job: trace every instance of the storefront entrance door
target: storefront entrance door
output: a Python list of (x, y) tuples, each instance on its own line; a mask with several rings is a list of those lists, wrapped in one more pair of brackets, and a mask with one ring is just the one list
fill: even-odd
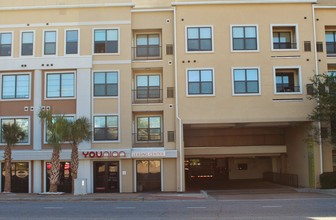
[(94, 192), (97, 193), (108, 193), (119, 192), (119, 162), (113, 161), (106, 161), (102, 162), (94, 162)]

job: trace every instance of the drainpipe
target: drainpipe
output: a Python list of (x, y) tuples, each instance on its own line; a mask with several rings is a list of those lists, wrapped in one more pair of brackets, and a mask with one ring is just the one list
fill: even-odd
[[(315, 67), (315, 74), (317, 77), (319, 73), (318, 64), (317, 52), (316, 43), (317, 43), (316, 36), (316, 25), (315, 10), (315, 6), (316, 5), (312, 4), (313, 23), (313, 27), (314, 45), (314, 49)], [(323, 155), (321, 131), (321, 123), (319, 120), (318, 125), (318, 129), (320, 134), (319, 137), (319, 143), (320, 161), (320, 174), (324, 173), (323, 172)], [(318, 102), (317, 105), (319, 105), (319, 99), (316, 101)]]
[(174, 53), (175, 81), (175, 101), (176, 117), (178, 121), (179, 127), (179, 152), (180, 172), (180, 192), (183, 192), (183, 178), (184, 162), (183, 149), (182, 144), (183, 146), (182, 137), (183, 133), (182, 132), (182, 121), (180, 117), (179, 116), (178, 94), (178, 77), (177, 58), (177, 45), (176, 40), (177, 42), (177, 37), (176, 28), (177, 30), (176, 23), (176, 8), (174, 5), (173, 9), (174, 13)]

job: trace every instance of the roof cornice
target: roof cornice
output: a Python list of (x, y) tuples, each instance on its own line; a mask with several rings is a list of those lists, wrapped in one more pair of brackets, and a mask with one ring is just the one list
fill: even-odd
[(282, 4), (287, 3), (285, 4), (294, 3), (315, 3), (318, 1), (316, 0), (221, 0), (217, 1), (204, 1), (184, 2), (172, 2), (173, 7), (174, 6), (183, 5), (206, 5), (225, 4)]

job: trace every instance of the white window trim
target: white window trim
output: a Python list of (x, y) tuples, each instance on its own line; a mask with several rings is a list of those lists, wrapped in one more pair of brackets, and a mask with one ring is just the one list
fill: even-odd
[[(64, 32), (64, 56), (70, 57), (72, 56), (76, 56), (80, 55), (80, 29), (78, 28), (73, 28), (69, 29), (65, 29)], [(78, 31), (78, 40), (77, 38), (78, 42), (77, 49), (77, 54), (66, 54), (66, 35), (67, 31)]]
[(0, 56), (0, 59), (9, 59), (14, 57), (14, 32), (12, 31), (2, 31), (4, 32), (0, 32), (0, 34), (10, 33), (12, 38), (11, 39), (11, 56)]
[[(260, 49), (259, 38), (259, 29), (258, 24), (232, 24), (234, 25), (230, 25), (230, 37), (231, 45), (230, 43), (231, 48), (231, 52), (236, 53), (240, 53), (242, 52), (247, 53), (251, 53), (260, 52), (259, 47)], [(257, 49), (255, 50), (234, 50), (233, 47), (233, 27), (255, 27), (256, 29), (257, 46)]]
[[(186, 71), (186, 96), (189, 97), (214, 97), (215, 95), (215, 72), (214, 68), (187, 68)], [(188, 92), (188, 71), (190, 70), (212, 70), (213, 87), (213, 94), (200, 94), (190, 95)]]
[[(3, 119), (28, 119), (28, 142), (26, 143), (17, 143), (16, 146), (24, 146), (32, 144), (30, 143), (31, 129), (32, 131), (31, 126), (31, 120), (30, 116), (3, 116), (1, 117), (0, 118), (0, 123), (2, 120)], [(4, 143), (0, 143), (0, 146), (5, 146), (6, 144)], [(0, 124), (1, 126), (1, 123)]]
[[(43, 144), (47, 145), (48, 144), (47, 139), (47, 130), (46, 121), (44, 121), (44, 129), (42, 130), (44, 130), (43, 134), (44, 132), (43, 137)], [(69, 117), (73, 117), (75, 121), (77, 119), (75, 114), (65, 114), (61, 116)], [(63, 142), (60, 144), (67, 144), (71, 142), (69, 142)], [(57, 114), (52, 114), (52, 118), (53, 117), (57, 116)]]
[[(120, 34), (120, 28), (118, 27), (107, 27), (105, 28), (93, 28), (92, 31), (92, 55), (98, 55), (102, 56), (106, 55), (111, 56), (116, 55), (120, 55), (120, 48), (121, 50), (120, 45), (121, 45), (120, 42), (121, 41)], [(95, 53), (94, 49), (95, 47), (95, 30), (117, 30), (118, 32), (118, 53)]]
[[(0, 84), (1, 88), (0, 93), (0, 100), (3, 101), (27, 101), (31, 100), (32, 83), (31, 82), (32, 79), (31, 74), (33, 73), (29, 72), (12, 72), (6, 73), (8, 72), (2, 72), (4, 73), (0, 73)], [(2, 96), (2, 85), (3, 85), (2, 83), (3, 75), (29, 75), (29, 89), (28, 93), (29, 91), (28, 98), (26, 99), (3, 99)]]
[[(303, 94), (302, 81), (302, 79), (301, 66), (274, 66), (273, 69), (273, 80), (274, 94), (279, 95), (293, 95)], [(298, 84), (300, 88), (300, 92), (277, 92), (276, 89), (276, 70), (280, 70), (278, 69), (297, 69), (298, 71)]]
[[(36, 35), (35, 30), (23, 30), (25, 31), (20, 31), (20, 41), (19, 56), (23, 58), (28, 57), (34, 57), (35, 55), (35, 49), (36, 41), (35, 43)], [(31, 55), (22, 55), (22, 45), (23, 41), (22, 36), (23, 33), (27, 33), (25, 32), (32, 32), (33, 34), (33, 54)]]
[[(120, 132), (121, 134), (120, 126), (121, 122), (120, 124), (120, 115), (119, 113), (117, 114), (93, 114), (92, 117), (92, 135), (91, 140), (92, 144), (99, 143), (118, 143), (122, 142), (120, 140)], [(105, 117), (108, 116), (117, 116), (118, 118), (118, 140), (94, 140), (94, 117)]]
[[(119, 99), (120, 95), (120, 71), (118, 70), (96, 70), (92, 71), (92, 98), (95, 99)], [(116, 72), (118, 77), (118, 96), (94, 96), (94, 75), (95, 73), (99, 73), (100, 72)]]
[[(48, 30), (43, 30), (42, 43), (42, 56), (45, 57), (54, 57), (58, 56), (58, 30), (56, 29), (46, 29)], [(46, 55), (45, 52), (45, 47), (44, 49), (45, 41), (45, 32), (53, 32), (54, 30), (56, 34), (55, 51), (56, 49), (55, 54), (51, 55)]]
[[(213, 53), (215, 52), (214, 45), (214, 40), (215, 42), (214, 35), (214, 26), (212, 25), (193, 25), (191, 26), (185, 26), (185, 53), (194, 54), (205, 53)], [(188, 51), (188, 28), (194, 28), (196, 27), (201, 28), (206, 27), (210, 27), (211, 29), (212, 46), (212, 50), (210, 51)]]
[[(47, 100), (67, 100), (76, 99), (77, 85), (77, 73), (74, 69), (74, 71), (51, 71), (45, 72), (44, 77), (44, 99)], [(61, 74), (64, 73), (73, 73), (74, 75), (74, 96), (72, 97), (57, 97), (53, 98), (47, 97), (47, 75), (50, 74)]]
[[(270, 27), (271, 49), (273, 51), (299, 51), (299, 45), (300, 47), (299, 40), (299, 35), (298, 24), (271, 24)], [(273, 46), (273, 28), (275, 27), (294, 27), (295, 29), (295, 35), (296, 49), (274, 49)], [(293, 32), (291, 36), (292, 44), (294, 39), (292, 39), (293, 34)]]
[[(261, 84), (260, 71), (260, 67), (232, 67), (231, 69), (231, 73), (232, 81), (231, 79), (232, 85), (232, 96), (260, 96), (261, 94)], [(258, 88), (259, 92), (257, 93), (238, 93), (236, 94), (234, 90), (234, 70), (238, 70), (236, 69), (245, 69), (243, 70), (250, 69), (257, 69), (258, 71), (258, 84), (259, 90)]]

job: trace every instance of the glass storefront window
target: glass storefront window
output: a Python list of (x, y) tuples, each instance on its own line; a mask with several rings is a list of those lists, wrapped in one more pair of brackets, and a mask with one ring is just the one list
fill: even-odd
[(137, 174), (137, 192), (150, 191), (161, 191), (161, 161), (159, 160), (138, 160), (137, 162), (136, 160)]
[[(58, 190), (60, 192), (71, 193), (72, 191), (72, 179), (71, 175), (70, 162), (61, 162), (60, 169), (59, 167), (60, 173), (59, 179)], [(46, 170), (47, 174), (46, 181), (46, 191), (49, 191), (50, 186), (50, 182), (51, 164), (52, 163), (48, 162), (46, 164)]]
[[(12, 161), (12, 172), (11, 187), (11, 191), (14, 193), (28, 193), (29, 191), (29, 163), (27, 162), (19, 162), (13, 163)], [(5, 190), (4, 189), (5, 177), (5, 170), (4, 163), (1, 164), (2, 170), (2, 176), (1, 181), (2, 179), (1, 187), (1, 191)]]

